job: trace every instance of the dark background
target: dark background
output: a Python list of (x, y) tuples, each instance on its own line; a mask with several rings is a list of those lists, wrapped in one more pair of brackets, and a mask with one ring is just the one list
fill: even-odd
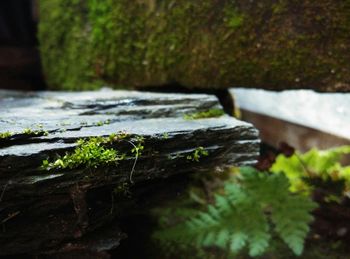
[(39, 52), (38, 49), (38, 42), (36, 37), (37, 21), (38, 17), (37, 8), (37, 4), (35, 0), (1, 0), (0, 3), (0, 88), (11, 89), (38, 90), (46, 88), (45, 87), (41, 69)]

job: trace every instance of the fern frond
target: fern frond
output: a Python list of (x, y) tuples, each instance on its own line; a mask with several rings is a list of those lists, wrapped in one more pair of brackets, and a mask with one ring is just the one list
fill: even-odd
[(230, 213), (232, 210), (231, 204), (230, 200), (225, 197), (226, 196), (216, 194), (214, 197), (215, 197), (215, 201), (216, 203), (215, 205), (219, 212), (223, 214), (226, 213)]
[(226, 183), (224, 187), (225, 194), (215, 194), (215, 203), (208, 205), (206, 211), (198, 210), (180, 224), (156, 232), (154, 236), (162, 242), (171, 243), (175, 246), (179, 244), (195, 248), (215, 246), (234, 254), (247, 247), (251, 256), (262, 255), (268, 247), (271, 237), (270, 221), (272, 221), (276, 232), (295, 254), (300, 255), (303, 250), (304, 240), (309, 230), (308, 224), (312, 221), (311, 211), (315, 208), (315, 204), (308, 197), (294, 194), (289, 192), (288, 178), (281, 174), (271, 174), (259, 172), (252, 168), (242, 168), (239, 180), (234, 179)]
[(248, 236), (247, 243), (248, 241), (249, 255), (254, 256), (262, 255), (265, 251), (269, 244), (270, 237), (269, 230), (270, 232), (268, 220), (266, 216), (260, 203), (256, 201), (248, 198), (246, 204), (241, 204), (240, 209), (241, 218), (240, 223), (237, 227), (242, 231)]
[(237, 232), (232, 233), (230, 241), (230, 245), (229, 248), (231, 252), (235, 254), (245, 247), (248, 239), (248, 235), (244, 232), (240, 231), (235, 231)]
[(309, 231), (309, 225), (313, 218), (310, 213), (314, 209), (316, 208), (316, 204), (306, 197), (304, 196), (285, 196), (283, 201), (274, 204), (274, 210), (271, 216), (271, 219), (275, 226), (275, 230), (286, 244), (287, 244), (296, 255), (301, 255), (304, 245), (304, 241)]
[(261, 232), (257, 232), (253, 235), (255, 236), (250, 237), (249, 243), (249, 255), (253, 257), (261, 255), (264, 253), (269, 245), (269, 243), (270, 235), (266, 233), (268, 232), (263, 231)]
[(225, 228), (222, 228), (218, 233), (216, 239), (213, 244), (221, 248), (225, 248), (230, 240), (231, 234), (229, 230)]

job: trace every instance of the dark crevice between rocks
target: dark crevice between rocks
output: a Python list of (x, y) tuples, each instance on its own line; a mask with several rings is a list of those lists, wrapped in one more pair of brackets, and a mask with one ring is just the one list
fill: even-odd
[(163, 93), (173, 93), (196, 94), (207, 94), (214, 95), (218, 98), (219, 102), (226, 114), (233, 116), (233, 112), (235, 109), (235, 103), (232, 94), (230, 94), (229, 89), (208, 89), (194, 88), (196, 89), (186, 87), (175, 82), (174, 83), (160, 86), (150, 86), (142, 88), (141, 91), (147, 91)]

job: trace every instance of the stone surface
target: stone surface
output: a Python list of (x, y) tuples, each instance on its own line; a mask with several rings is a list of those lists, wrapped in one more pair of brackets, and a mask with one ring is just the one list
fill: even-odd
[[(126, 214), (119, 203), (127, 198), (112, 195), (113, 188), (121, 193), (128, 192), (128, 187), (149, 186), (157, 179), (163, 179), (172, 175), (189, 173), (214, 171), (228, 165), (250, 165), (255, 163), (259, 148), (258, 132), (252, 125), (225, 115), (219, 117), (194, 120), (186, 120), (183, 115), (221, 108), (215, 96), (200, 94), (167, 94), (126, 91), (114, 91), (105, 89), (97, 92), (45, 92), (27, 93), (11, 91), (0, 91), (0, 133), (10, 132), (11, 136), (0, 140), (0, 223), (4, 230), (0, 232), (0, 255), (23, 253), (35, 254), (74, 251), (88, 247), (96, 253), (116, 247), (124, 236), (119, 229), (118, 223), (113, 225), (116, 230), (111, 235), (108, 231), (99, 239), (94, 233), (101, 231), (118, 214)], [(132, 147), (132, 139), (140, 136), (144, 138), (144, 149), (132, 171), (135, 160), (132, 156), (120, 162), (117, 166), (101, 166), (97, 168), (83, 168), (47, 171), (41, 168), (42, 161), (46, 159), (52, 160), (75, 149), (77, 139), (99, 136), (105, 136), (123, 131), (130, 134), (131, 141), (120, 141), (112, 147), (128, 153)], [(208, 156), (202, 156), (197, 162), (186, 158), (201, 146), (208, 152)], [(117, 206), (114, 199), (118, 199)]]
[(235, 88), (230, 91), (235, 98), (239, 107), (249, 111), (262, 114), (293, 123), (325, 132), (350, 140), (350, 93), (319, 93), (308, 90), (294, 90), (278, 92), (260, 90), (256, 89), (249, 89)]
[(161, 1), (149, 0), (89, 1), (83, 0), (40, 0), (39, 42), (45, 77), (51, 89), (96, 89), (104, 85), (127, 89), (135, 88), (158, 87), (163, 89), (170, 84), (176, 84), (193, 89), (213, 89), (235, 87), (250, 87), (279, 90), (283, 89), (310, 88), (321, 91), (350, 91), (350, 47), (349, 43), (350, 27), (350, 2), (341, 0), (301, 0), (297, 1), (279, 0), (262, 0), (258, 1), (236, 0), (223, 0), (219, 1), (205, 0), (165, 0)]
[(243, 120), (253, 123), (259, 130), (262, 141), (278, 149), (281, 143), (287, 143), (301, 152), (306, 152), (312, 148), (327, 149), (344, 145), (350, 145), (350, 93), (319, 93), (308, 90), (291, 90), (278, 92), (266, 91), (259, 89), (251, 89), (235, 88), (231, 90), (231, 95), (235, 97), (236, 103), (240, 108)]

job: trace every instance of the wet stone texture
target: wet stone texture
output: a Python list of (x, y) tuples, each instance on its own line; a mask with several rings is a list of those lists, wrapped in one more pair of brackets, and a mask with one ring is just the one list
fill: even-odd
[[(124, 194), (128, 192), (130, 188), (138, 194), (143, 187), (152, 188), (153, 183), (169, 177), (162, 185), (172, 180), (169, 176), (197, 172), (216, 171), (220, 168), (231, 165), (250, 165), (255, 163), (259, 148), (258, 132), (252, 125), (224, 115), (218, 117), (195, 119), (186, 119), (186, 115), (209, 111), (221, 108), (215, 96), (200, 94), (167, 94), (129, 91), (114, 91), (106, 89), (95, 92), (45, 92), (27, 93), (8, 91), (0, 91), (0, 222), (0, 255), (70, 253), (98, 253), (101, 258), (105, 256), (104, 252), (118, 246), (121, 239), (126, 237), (115, 219), (119, 214), (127, 214), (126, 210), (117, 204), (129, 204)], [(79, 167), (72, 169), (56, 169), (46, 170), (41, 167), (43, 160), (54, 161), (68, 153), (72, 153), (77, 145), (77, 140), (100, 136), (105, 137), (126, 132), (128, 138), (111, 144), (113, 149), (130, 154), (115, 165), (103, 165), (91, 168)], [(130, 151), (141, 136), (143, 140), (144, 149), (136, 162)], [(194, 153), (200, 148), (208, 153), (193, 160)]]

